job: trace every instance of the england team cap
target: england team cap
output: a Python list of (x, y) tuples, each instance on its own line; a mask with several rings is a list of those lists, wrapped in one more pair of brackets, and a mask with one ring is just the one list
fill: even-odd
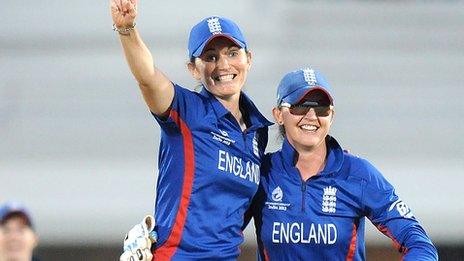
[(0, 224), (4, 224), (8, 219), (16, 215), (23, 217), (29, 227), (33, 228), (33, 225), (31, 215), (29, 211), (22, 205), (18, 203), (14, 202), (7, 202), (0, 206)]
[(248, 48), (244, 37), (238, 25), (231, 20), (223, 17), (216, 16), (212, 16), (204, 19), (197, 24), (191, 29), (189, 38), (188, 47), (189, 57), (199, 57), (202, 53), (205, 46), (213, 39), (217, 37), (225, 37), (229, 39), (242, 48)]
[(332, 106), (334, 104), (333, 99), (331, 94), (331, 90), (330, 86), (323, 76), (320, 72), (309, 67), (290, 72), (285, 75), (280, 82), (278, 86), (277, 93), (277, 105), (279, 106), (283, 103), (287, 103), (291, 105), (297, 104), (309, 93), (316, 90), (319, 90), (326, 94)]

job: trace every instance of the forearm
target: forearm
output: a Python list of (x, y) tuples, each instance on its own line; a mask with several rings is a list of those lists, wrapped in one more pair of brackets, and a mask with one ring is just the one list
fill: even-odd
[(433, 261), (438, 260), (438, 256), (437, 251), (435, 247), (425, 232), (421, 227), (411, 227), (408, 231), (404, 238), (403, 244), (406, 250), (403, 260), (407, 261), (408, 260), (422, 260)]
[(141, 38), (136, 28), (127, 35), (120, 35), (120, 39), (124, 52), (126, 60), (134, 77), (141, 87), (145, 87), (154, 86), (156, 77), (155, 74), (156, 73), (155, 68), (153, 64), (153, 59), (151, 54), (149, 50)]
[(168, 78), (159, 70), (154, 66), (152, 56), (149, 50), (141, 38), (137, 30), (135, 28), (127, 34), (120, 34), (120, 39), (126, 59), (132, 73), (137, 81), (145, 101), (151, 111), (157, 115), (163, 115), (167, 112), (172, 100), (174, 96), (174, 89), (172, 84)]

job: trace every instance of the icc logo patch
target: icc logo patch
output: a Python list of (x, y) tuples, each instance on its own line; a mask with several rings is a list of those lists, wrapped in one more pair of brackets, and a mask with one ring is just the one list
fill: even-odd
[(266, 201), (265, 204), (269, 210), (287, 211), (287, 210), (290, 205), (291, 204), (286, 202), (282, 202), (283, 200), (283, 192), (279, 185), (272, 191), (271, 197), (272, 201)]
[(278, 187), (275, 188), (272, 193), (272, 200), (276, 202), (281, 202), (283, 198), (283, 192), (279, 185)]

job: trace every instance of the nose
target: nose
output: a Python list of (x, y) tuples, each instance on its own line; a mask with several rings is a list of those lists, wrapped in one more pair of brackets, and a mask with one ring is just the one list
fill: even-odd
[(309, 119), (317, 119), (317, 114), (316, 116), (315, 110), (314, 108), (310, 108), (306, 114), (305, 113), (304, 118)]
[(218, 59), (217, 64), (218, 69), (228, 69), (229, 67), (229, 59), (227, 55), (223, 55), (221, 54)]

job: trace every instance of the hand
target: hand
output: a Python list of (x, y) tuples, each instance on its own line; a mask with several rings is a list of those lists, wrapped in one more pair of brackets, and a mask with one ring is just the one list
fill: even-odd
[(134, 251), (125, 251), (120, 257), (120, 261), (152, 261), (153, 257), (151, 250), (147, 249), (141, 250), (142, 249), (138, 249)]
[(151, 261), (153, 257), (151, 251), (151, 245), (157, 241), (157, 234), (153, 230), (155, 226), (155, 221), (152, 215), (148, 215), (143, 219), (141, 223), (136, 225), (129, 231), (124, 240), (124, 253), (120, 257), (120, 261)]
[(110, 0), (110, 6), (113, 22), (117, 28), (129, 28), (134, 26), (137, 15), (137, 0)]

